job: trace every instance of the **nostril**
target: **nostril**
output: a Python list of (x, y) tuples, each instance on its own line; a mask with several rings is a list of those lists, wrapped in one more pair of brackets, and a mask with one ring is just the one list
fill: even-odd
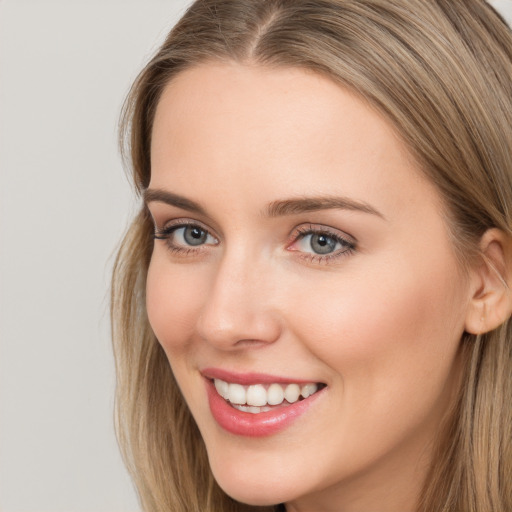
[(269, 342), (267, 341), (255, 339), (241, 339), (236, 342), (236, 346), (240, 348), (257, 348), (262, 347), (268, 345)]

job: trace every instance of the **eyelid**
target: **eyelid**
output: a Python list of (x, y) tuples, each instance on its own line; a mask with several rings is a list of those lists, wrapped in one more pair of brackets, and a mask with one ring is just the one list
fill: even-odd
[(155, 229), (156, 230), (163, 231), (169, 227), (171, 223), (183, 223), (198, 225), (210, 233), (217, 239), (222, 238), (222, 227), (216, 222), (214, 218), (198, 213), (185, 211), (178, 207), (157, 201), (152, 201), (144, 205), (147, 211)]
[(161, 228), (159, 228), (156, 221), (154, 223), (155, 235), (163, 235), (170, 234), (174, 231), (182, 227), (196, 226), (202, 229), (212, 236), (218, 241), (218, 237), (219, 238), (211, 228), (200, 221), (195, 219), (185, 218), (177, 218), (164, 222)]
[(323, 224), (311, 223), (304, 223), (294, 228), (289, 238), (289, 243), (293, 242), (300, 236), (304, 236), (311, 233), (316, 234), (320, 233), (330, 235), (334, 237), (342, 239), (344, 241), (354, 245), (358, 245), (358, 240), (353, 236), (346, 232), (337, 228), (334, 228)]

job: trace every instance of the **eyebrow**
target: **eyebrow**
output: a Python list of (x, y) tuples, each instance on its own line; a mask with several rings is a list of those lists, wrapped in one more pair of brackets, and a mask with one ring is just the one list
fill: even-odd
[[(294, 198), (274, 201), (269, 204), (263, 212), (264, 216), (273, 217), (278, 217), (331, 209), (340, 209), (361, 212), (378, 216), (384, 220), (385, 216), (372, 206), (367, 203), (344, 197), (332, 196), (321, 196), (319, 197), (310, 197)], [(160, 189), (146, 189), (143, 194), (144, 202), (147, 204), (151, 202), (162, 202), (169, 205), (195, 213), (203, 215), (207, 215), (206, 210), (197, 203), (185, 197)]]
[(143, 198), (146, 205), (151, 202), (162, 202), (197, 214), (206, 215), (206, 211), (197, 203), (180, 195), (159, 189), (146, 189), (143, 194)]
[(384, 215), (372, 206), (364, 202), (354, 200), (346, 197), (330, 196), (314, 197), (295, 198), (284, 200), (275, 201), (269, 204), (265, 212), (268, 217), (276, 217), (330, 209), (339, 209), (357, 211), (374, 215), (385, 219)]

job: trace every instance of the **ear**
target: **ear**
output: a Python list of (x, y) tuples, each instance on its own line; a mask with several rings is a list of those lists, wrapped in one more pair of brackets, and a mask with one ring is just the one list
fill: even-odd
[(512, 239), (496, 227), (485, 232), (480, 241), (480, 254), (477, 261), (470, 271), (471, 275), (471, 294), (470, 303), (467, 311), (465, 327), (466, 332), (474, 334), (483, 334), (496, 328), (508, 320), (512, 313), (512, 292), (510, 287), (512, 274)]

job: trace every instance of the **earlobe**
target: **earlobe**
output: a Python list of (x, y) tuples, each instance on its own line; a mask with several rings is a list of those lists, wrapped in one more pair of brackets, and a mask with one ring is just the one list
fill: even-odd
[(511, 288), (512, 264), (512, 241), (510, 237), (496, 227), (485, 232), (480, 243), (480, 256), (478, 261), (471, 270), (472, 282), (471, 297), (466, 317), (465, 330), (472, 334), (483, 334), (496, 328), (508, 320), (512, 313), (512, 292)]

